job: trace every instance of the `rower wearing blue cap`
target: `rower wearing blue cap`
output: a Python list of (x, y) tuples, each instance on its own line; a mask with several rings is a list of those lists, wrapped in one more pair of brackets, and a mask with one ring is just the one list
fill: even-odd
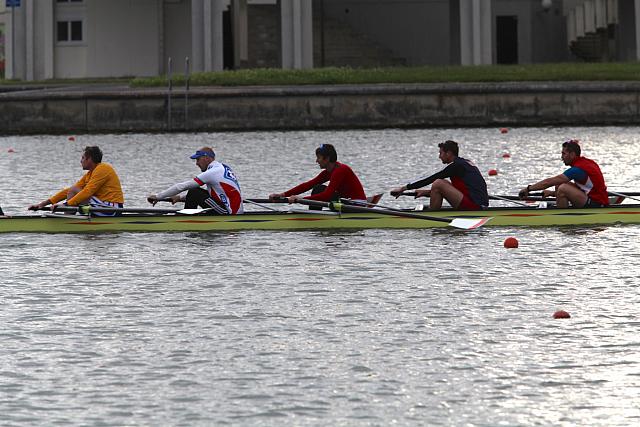
[[(153, 204), (162, 199), (170, 198), (173, 203), (180, 202), (185, 202), (185, 209), (194, 209), (200, 207), (210, 210), (212, 214), (228, 215), (243, 214), (242, 196), (239, 183), (231, 167), (215, 160), (215, 153), (211, 147), (203, 147), (190, 156), (202, 172), (193, 179), (176, 184), (157, 194), (148, 196), (147, 200)], [(186, 195), (180, 194), (186, 191)], [(202, 187), (206, 185), (206, 190)]]
[(197, 150), (196, 153), (190, 156), (191, 159), (196, 159), (196, 160), (202, 157), (208, 157), (212, 159), (215, 159), (215, 154), (213, 150), (207, 150), (203, 149), (201, 150)]

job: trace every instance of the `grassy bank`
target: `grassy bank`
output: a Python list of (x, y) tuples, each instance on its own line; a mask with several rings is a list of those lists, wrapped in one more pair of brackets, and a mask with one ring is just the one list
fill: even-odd
[[(342, 68), (323, 68), (306, 70), (250, 69), (218, 72), (196, 73), (191, 76), (190, 81), (191, 86), (238, 86), (261, 85), (317, 85), (350, 84), (403, 83), (493, 82), (544, 81), (640, 81), (640, 62), (630, 63), (572, 63), (521, 65), (459, 66), (404, 67), (364, 69)], [(0, 86), (57, 85), (81, 85), (120, 84), (135, 87), (167, 87), (167, 76), (158, 77), (139, 77), (68, 79), (56, 79), (40, 81), (0, 80)], [(184, 75), (174, 75), (173, 82), (176, 86), (184, 85)]]
[[(640, 63), (563, 63), (559, 64), (467, 66), (406, 67), (365, 69), (337, 68), (329, 68), (304, 70), (258, 69), (201, 73), (194, 73), (189, 80), (192, 86), (225, 86), (347, 84), (404, 83), (488, 82), (529, 81), (640, 81)], [(149, 78), (136, 78), (131, 81), (132, 87), (155, 87), (168, 85), (165, 76)], [(177, 85), (184, 85), (184, 75), (174, 75), (173, 82)]]

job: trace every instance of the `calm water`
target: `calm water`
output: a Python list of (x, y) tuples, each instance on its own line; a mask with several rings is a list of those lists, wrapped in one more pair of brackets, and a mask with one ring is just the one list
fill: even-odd
[[(640, 269), (638, 265), (640, 226), (612, 226), (588, 228), (483, 229), (473, 233), (451, 230), (385, 230), (343, 231), (65, 235), (0, 235), (0, 335), (0, 425), (122, 425), (373, 426), (406, 425), (540, 426), (626, 426), (640, 423)], [(520, 129), (502, 135), (495, 129), (410, 130), (170, 135), (78, 136), (74, 143), (61, 136), (0, 138), (0, 202), (6, 213), (16, 214), (81, 176), (79, 159), (82, 146), (99, 144), (122, 178), (128, 206), (144, 206), (144, 196), (198, 172), (187, 154), (202, 145), (212, 144), (220, 159), (234, 166), (246, 196), (261, 197), (315, 175), (313, 149), (324, 141), (336, 144), (341, 159), (355, 168), (369, 193), (381, 191), (440, 168), (436, 144), (447, 137), (460, 140), (464, 156), (475, 160), (483, 172), (496, 167), (501, 173), (488, 181), (491, 194), (511, 194), (540, 177), (562, 172), (558, 143), (569, 137), (581, 138), (586, 155), (598, 159), (611, 187), (633, 190), (640, 177), (640, 128)], [(520, 239), (520, 249), (506, 251), (501, 243), (512, 234)], [(573, 314), (570, 320), (553, 320), (551, 314), (561, 308)], [(387, 195), (385, 204), (398, 203)]]

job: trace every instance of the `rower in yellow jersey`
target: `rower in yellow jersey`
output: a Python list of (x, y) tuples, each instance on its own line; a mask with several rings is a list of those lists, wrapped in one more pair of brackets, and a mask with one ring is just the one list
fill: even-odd
[[(96, 146), (89, 146), (84, 149), (81, 159), (82, 169), (88, 171), (76, 184), (69, 188), (65, 188), (46, 200), (34, 205), (29, 206), (29, 210), (36, 210), (52, 204), (51, 210), (55, 210), (56, 204), (66, 199), (65, 205), (76, 206), (86, 203), (92, 207), (123, 208), (124, 198), (119, 178), (114, 169), (109, 163), (102, 163), (103, 152)], [(92, 213), (97, 216), (112, 216), (116, 213)]]

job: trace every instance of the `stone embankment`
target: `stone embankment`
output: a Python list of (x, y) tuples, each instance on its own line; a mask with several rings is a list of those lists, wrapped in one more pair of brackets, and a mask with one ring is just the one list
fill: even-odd
[(46, 87), (24, 87), (19, 90), (0, 89), (0, 134), (80, 133), (260, 130), (366, 128), (402, 127), (521, 126), (613, 125), (636, 125), (640, 123), (640, 82), (521, 82), (513, 83), (384, 84), (363, 85), (209, 88), (193, 88), (186, 94), (182, 87), (169, 92), (165, 89), (134, 89), (124, 86), (94, 85)]

